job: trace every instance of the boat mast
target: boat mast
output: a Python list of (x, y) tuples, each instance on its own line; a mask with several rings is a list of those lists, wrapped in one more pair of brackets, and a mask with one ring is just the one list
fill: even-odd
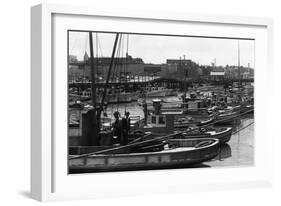
[(96, 93), (95, 74), (96, 73), (94, 63), (94, 58), (93, 45), (92, 32), (89, 32), (89, 36), (90, 50), (90, 60), (91, 76), (91, 81), (92, 103), (93, 106), (96, 110)]
[(103, 110), (105, 98), (107, 91), (109, 81), (111, 73), (112, 68), (113, 66), (115, 53), (119, 35), (117, 32), (116, 36), (115, 41), (112, 53), (111, 60), (105, 86), (100, 105), (97, 108), (96, 95), (96, 81), (95, 83), (96, 75), (96, 71), (94, 63), (94, 58), (93, 43), (92, 32), (89, 32), (90, 53), (91, 76), (92, 80), (91, 82), (92, 98), (92, 104), (94, 108), (93, 117), (93, 123), (94, 135), (98, 135), (100, 128), (101, 115), (101, 111)]
[[(125, 73), (124, 71), (125, 75), (125, 84), (126, 82), (125, 86), (126, 84), (125, 89), (125, 97), (127, 100), (127, 95), (128, 87), (127, 83), (128, 83), (127, 79), (128, 69), (128, 58), (129, 54), (128, 54), (129, 38), (129, 34), (127, 34), (127, 42), (125, 43), (127, 43), (126, 47), (127, 45), (126, 50), (126, 55), (125, 62), (126, 60), (125, 65)], [(127, 107), (127, 101), (126, 99), (125, 106), (125, 114), (127, 111), (126, 112)]]
[[(187, 95), (188, 87), (188, 82), (187, 84), (188, 78), (188, 74), (189, 76), (188, 72), (188, 68), (185, 66), (184, 66), (185, 74), (185, 97)], [(184, 62), (185, 60), (186, 55), (182, 55), (184, 56)], [(185, 65), (185, 61), (184, 64)]]
[(89, 38), (90, 56), (90, 60), (91, 78), (91, 88), (92, 98), (91, 96), (92, 104), (93, 108), (91, 121), (92, 123), (92, 137), (94, 138), (93, 143), (94, 145), (99, 143), (97, 143), (97, 142), (99, 130), (99, 123), (97, 120), (97, 111), (96, 92), (96, 84), (95, 80), (96, 78), (96, 74), (94, 62), (94, 58), (93, 43), (92, 32), (89, 32)]
[(117, 33), (115, 38), (114, 47), (113, 47), (111, 59), (109, 68), (106, 80), (106, 82), (102, 96), (101, 103), (98, 110), (97, 109), (97, 114), (98, 130), (99, 130), (101, 118), (101, 111), (102, 111), (104, 107), (105, 97), (107, 93), (108, 86), (110, 77), (114, 62), (114, 58), (116, 49), (119, 36), (119, 33)]
[(238, 39), (238, 72), (239, 86), (241, 89), (241, 73), (240, 68), (241, 70), (240, 65), (240, 43)]
[(101, 112), (103, 109), (104, 101), (107, 90), (109, 79), (110, 73), (112, 69), (113, 65), (113, 59), (115, 54), (116, 46), (118, 38), (118, 34), (117, 34), (112, 54), (112, 56), (106, 83), (104, 92), (102, 97), (102, 101), (101, 104), (98, 104), (96, 99), (97, 99), (96, 76), (96, 68), (97, 70), (95, 63), (94, 54), (93, 39), (92, 32), (89, 32), (90, 65), (91, 73), (91, 86), (92, 96), (91, 98), (93, 109), (88, 110), (83, 116), (82, 114), (82, 138), (81, 140), (83, 145), (87, 146), (91, 145), (92, 146), (99, 145), (99, 135), (101, 123)]
[(106, 83), (105, 85), (103, 94), (101, 104), (101, 108), (103, 107), (106, 94), (107, 93), (108, 85), (111, 73), (114, 61), (114, 58), (117, 44), (119, 36), (119, 33), (117, 33), (115, 39), (114, 45), (111, 58), (110, 64), (107, 76)]

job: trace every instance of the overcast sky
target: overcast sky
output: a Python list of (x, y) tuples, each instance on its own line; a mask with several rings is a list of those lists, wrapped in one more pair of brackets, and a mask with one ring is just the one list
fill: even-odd
[[(166, 63), (166, 59), (177, 59), (182, 58), (190, 59), (202, 65), (210, 65), (216, 58), (216, 65), (238, 65), (238, 41), (240, 46), (240, 64), (247, 67), (249, 62), (251, 67), (254, 67), (254, 40), (242, 40), (232, 39), (210, 38), (188, 37), (169, 36), (147, 35), (129, 34), (128, 53), (134, 58), (138, 57), (142, 58), (145, 63), (153, 63), (157, 64), (162, 63)], [(69, 54), (77, 56), (78, 60), (82, 60), (86, 50), (89, 56), (89, 36), (88, 32), (69, 32)], [(96, 45), (96, 33), (93, 32), (94, 52), (96, 56), (96, 50), (98, 44), (98, 55), (99, 56), (107, 57), (111, 56), (115, 37), (116, 34), (112, 33), (98, 33), (98, 43)], [(127, 33), (122, 36), (122, 42), (120, 50), (120, 55), (125, 56), (127, 48)]]

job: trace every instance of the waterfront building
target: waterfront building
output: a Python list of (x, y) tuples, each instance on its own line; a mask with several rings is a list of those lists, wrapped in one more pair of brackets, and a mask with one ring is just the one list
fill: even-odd
[(211, 80), (219, 81), (224, 79), (225, 77), (225, 73), (224, 68), (220, 67), (215, 67), (215, 69), (214, 67), (210, 73), (210, 76)]
[(178, 79), (197, 78), (198, 78), (200, 74), (203, 71), (199, 70), (199, 65), (191, 60), (189, 59), (183, 59), (179, 58), (181, 59), (167, 59), (166, 62), (168, 69), (168, 70), (172, 70), (172, 69), (176, 70), (175, 72)]

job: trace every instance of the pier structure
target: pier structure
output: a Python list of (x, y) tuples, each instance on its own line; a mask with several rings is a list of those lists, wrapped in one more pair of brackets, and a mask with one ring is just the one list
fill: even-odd
[[(109, 87), (118, 87), (122, 86), (126, 88), (131, 88), (133, 91), (143, 87), (151, 86), (154, 87), (158, 86), (159, 87), (164, 87), (173, 89), (177, 88), (178, 89), (183, 89), (187, 86), (191, 86), (192, 84), (201, 83), (207, 83), (217, 85), (233, 84), (235, 82), (240, 82), (245, 83), (250, 82), (254, 82), (254, 78), (242, 79), (226, 79), (218, 81), (214, 80), (215, 79), (209, 80), (192, 79), (184, 80), (177, 79), (175, 78), (161, 77), (155, 79), (144, 81), (134, 81), (130, 82), (130, 81), (125, 82), (119, 81), (121, 82), (110, 82), (108, 83)], [(73, 81), (68, 83), (69, 88), (77, 88), (79, 92), (81, 89), (82, 91), (86, 89), (91, 87), (91, 81), (79, 82), (78, 82)], [(103, 88), (107, 84), (104, 82), (97, 82), (95, 83), (97, 88)]]

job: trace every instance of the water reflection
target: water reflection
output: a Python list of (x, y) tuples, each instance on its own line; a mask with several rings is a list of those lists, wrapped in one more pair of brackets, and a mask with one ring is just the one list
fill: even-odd
[(229, 144), (223, 144), (222, 146), (221, 144), (219, 155), (214, 159), (222, 161), (227, 158), (230, 158), (232, 156), (232, 152), (231, 148)]
[(230, 141), (226, 144), (221, 146), (221, 152), (217, 157), (210, 161), (205, 163), (207, 165), (211, 167), (232, 166), (252, 166), (254, 163), (254, 124), (252, 124), (254, 120), (253, 115), (249, 115), (237, 120), (234, 124), (229, 125), (233, 127), (233, 134)]

